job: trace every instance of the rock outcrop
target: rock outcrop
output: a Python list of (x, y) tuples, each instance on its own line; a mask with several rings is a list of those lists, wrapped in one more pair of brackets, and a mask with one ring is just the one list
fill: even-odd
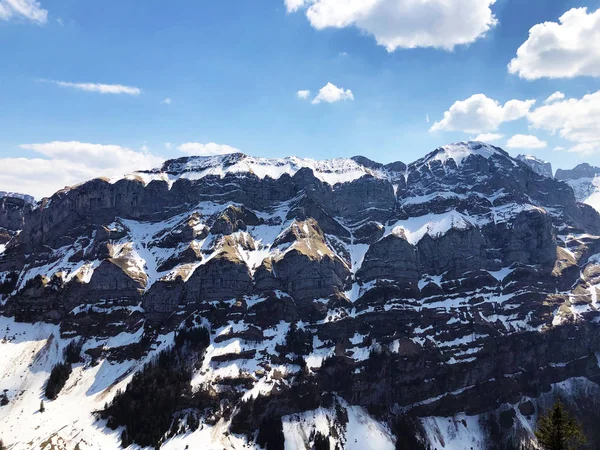
[[(201, 325), (210, 330), (210, 347), (192, 369), (195, 395), (207, 395), (201, 387), (211, 386), (217, 407), (210, 415), (190, 396), (177, 421), (194, 409), (205, 425), (231, 423), (232, 431), (252, 436), (264, 418), (290, 416), (321, 408), (362, 406), (390, 425), (400, 411), (418, 417), (500, 413), (507, 424), (517, 412), (530, 417), (538, 399), (553, 386), (577, 377), (595, 381), (600, 374), (593, 355), (600, 350), (600, 309), (597, 298), (600, 287), (600, 214), (584, 203), (564, 170), (552, 178), (551, 169), (528, 158), (513, 159), (500, 148), (476, 142), (447, 145), (408, 165), (398, 162), (385, 165), (360, 157), (327, 161), (254, 158), (240, 154), (204, 158), (190, 157), (165, 162), (160, 169), (136, 173), (115, 182), (99, 179), (59, 192), (34, 207), (15, 198), (0, 199), (0, 225), (8, 235), (0, 263), (0, 313), (28, 322), (42, 321), (55, 324), (65, 339), (77, 335), (96, 343), (118, 341), (119, 346), (99, 345), (89, 349), (90, 358), (137, 359), (159, 347), (162, 339)], [(596, 175), (591, 167), (576, 169), (577, 176)], [(254, 408), (242, 418), (244, 408)]]

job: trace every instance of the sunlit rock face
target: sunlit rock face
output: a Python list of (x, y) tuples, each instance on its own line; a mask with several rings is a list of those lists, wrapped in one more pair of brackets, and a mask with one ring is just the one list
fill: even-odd
[[(598, 291), (600, 284), (600, 215), (583, 200), (574, 180), (596, 176), (592, 167), (556, 172), (527, 158), (512, 158), (501, 149), (477, 141), (444, 146), (412, 163), (381, 164), (362, 157), (324, 161), (256, 158), (240, 154), (175, 159), (152, 171), (138, 172), (118, 180), (97, 179), (60, 192), (36, 204), (15, 196), (0, 198), (0, 314), (6, 337), (0, 352), (21, 377), (2, 372), (13, 408), (0, 407), (0, 420), (10, 420), (6, 442), (28, 442), (56, 436), (83, 449), (117, 448), (121, 436), (90, 419), (147, 361), (172, 344), (176, 333), (199, 326), (209, 329), (210, 344), (203, 355), (190, 363), (191, 391), (174, 418), (174, 433), (165, 437), (165, 449), (185, 445), (232, 449), (252, 442), (263, 418), (281, 417), (287, 444), (311, 447), (317, 429), (345, 449), (364, 441), (362, 448), (392, 448), (403, 433), (397, 426), (400, 417), (411, 416), (404, 430), (420, 443), (452, 447), (452, 439), (467, 438), (484, 448), (497, 436), (530, 439), (532, 410), (549, 401), (549, 394), (574, 386), (595, 393), (586, 382), (600, 376), (594, 353), (600, 351)], [(17, 434), (31, 405), (68, 341), (83, 338), (82, 361), (73, 369), (76, 376), (48, 409), (80, 402), (86, 414), (69, 417), (68, 425), (36, 416), (30, 437)], [(494, 436), (465, 415), (512, 423)], [(192, 412), (202, 425), (192, 434), (186, 424)], [(449, 431), (450, 422), (466, 428), (463, 434)], [(27, 346), (27, 358), (18, 359), (20, 345)], [(212, 407), (202, 408), (192, 400), (200, 397)]]

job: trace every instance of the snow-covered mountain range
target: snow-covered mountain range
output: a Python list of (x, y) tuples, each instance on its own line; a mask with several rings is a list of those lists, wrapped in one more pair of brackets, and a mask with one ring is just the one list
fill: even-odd
[[(213, 449), (276, 448), (283, 438), (285, 449), (322, 448), (324, 438), (332, 448), (365, 449), (410, 448), (485, 449), (532, 443), (537, 413), (558, 395), (583, 408), (580, 415), (587, 429), (594, 429), (599, 391), (600, 313), (597, 298), (600, 281), (600, 216), (573, 187), (581, 174), (556, 173), (530, 158), (513, 158), (500, 148), (476, 141), (443, 146), (412, 163), (380, 164), (363, 157), (317, 161), (295, 158), (269, 159), (237, 154), (214, 157), (189, 157), (165, 162), (162, 167), (116, 179), (98, 179), (64, 190), (34, 205), (8, 198), (0, 202), (0, 300), (0, 391), (5, 390), (6, 405), (0, 407), (0, 436), (11, 449), (105, 449), (152, 444), (168, 449), (199, 448)], [(68, 373), (55, 399), (45, 389)], [(165, 349), (164, 364), (143, 367)], [(140, 421), (123, 421), (124, 411), (135, 411)], [(71, 371), (55, 368), (66, 360)]]

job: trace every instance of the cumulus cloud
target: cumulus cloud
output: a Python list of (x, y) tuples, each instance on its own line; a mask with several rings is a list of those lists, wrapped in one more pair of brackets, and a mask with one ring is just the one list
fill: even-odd
[(559, 91), (556, 91), (556, 92), (550, 95), (544, 102), (546, 104), (552, 103), (552, 102), (564, 99), (565, 98), (565, 94)]
[(530, 124), (533, 128), (546, 130), (552, 133), (557, 133), (563, 138), (571, 142), (573, 146), (568, 150), (580, 153), (591, 153), (595, 151), (600, 151), (600, 109), (600, 91), (586, 95), (579, 99), (574, 98), (566, 99), (541, 106), (531, 112), (528, 116)]
[(473, 140), (483, 142), (492, 142), (497, 141), (503, 138), (504, 136), (503, 134), (493, 133), (482, 133), (484, 134), (480, 134)]
[(134, 87), (116, 84), (86, 83), (77, 83), (61, 81), (47, 80), (41, 80), (48, 82), (53, 83), (61, 87), (71, 88), (84, 91), (105, 94), (123, 94), (137, 96), (141, 94), (141, 89)]
[(537, 137), (533, 135), (528, 135), (518, 134), (513, 136), (508, 140), (507, 145), (508, 148), (519, 149), (542, 149), (547, 147), (547, 143), (544, 141), (542, 141)]
[(297, 97), (301, 99), (306, 100), (310, 97), (311, 91), (309, 90), (301, 90), (297, 91)]
[(285, 0), (285, 2), (286, 8), (288, 12), (295, 12), (299, 9), (303, 7), (307, 3), (309, 3), (305, 0)]
[(349, 89), (345, 90), (343, 88), (339, 88), (333, 84), (329, 82), (324, 87), (320, 89), (318, 95), (313, 99), (312, 104), (318, 104), (324, 102), (328, 103), (332, 103), (344, 100), (354, 100), (353, 92)]
[(483, 94), (476, 94), (465, 100), (456, 102), (444, 113), (444, 117), (441, 121), (437, 122), (431, 127), (430, 131), (461, 131), (469, 133), (485, 133), (497, 129), (502, 123), (517, 120), (526, 116), (530, 109), (535, 104), (535, 100), (511, 100), (502, 105), (496, 100), (489, 98)]
[(39, 198), (52, 195), (57, 190), (98, 177), (117, 177), (138, 170), (150, 169), (161, 165), (164, 159), (143, 151), (137, 151), (116, 145), (106, 145), (85, 143), (74, 141), (67, 142), (58, 141), (54, 142), (21, 145), (22, 150), (29, 150), (37, 153), (32, 157), (26, 156), (15, 158), (0, 158), (0, 185), (3, 190), (26, 193)]
[(48, 11), (42, 8), (40, 3), (34, 0), (0, 0), (0, 20), (10, 21), (11, 20), (25, 20), (40, 24), (45, 24), (47, 21)]
[(578, 76), (600, 76), (600, 9), (592, 13), (588, 13), (587, 7), (570, 9), (559, 18), (559, 23), (553, 22), (547, 22), (535, 25), (530, 29), (528, 39), (518, 48), (516, 58), (512, 59), (508, 67), (510, 73), (517, 74), (522, 78), (532, 80), (542, 78), (572, 78)]
[(315, 29), (355, 27), (374, 36), (378, 44), (384, 46), (390, 52), (400, 48), (434, 47), (452, 50), (455, 46), (472, 43), (483, 36), (496, 25), (497, 21), (491, 9), (496, 0), (431, 0), (425, 1), (401, 0), (285, 0), (287, 11), (292, 13), (305, 8), (306, 17)]
[(238, 149), (227, 145), (212, 143), (206, 143), (208, 144), (189, 142), (178, 146), (178, 149), (183, 153), (187, 155), (194, 156), (213, 156), (217, 155), (234, 153), (238, 153), (241, 151)]

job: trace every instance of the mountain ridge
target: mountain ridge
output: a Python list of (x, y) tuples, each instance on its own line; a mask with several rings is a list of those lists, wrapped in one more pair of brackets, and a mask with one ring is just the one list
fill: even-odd
[[(382, 165), (360, 157), (323, 163), (294, 159), (270, 161), (235, 154), (211, 159), (187, 158), (166, 162), (161, 169), (114, 180), (96, 179), (60, 192), (21, 213), (17, 230), (10, 230), (0, 261), (0, 321), (9, 328), (0, 355), (6, 357), (8, 373), (0, 373), (10, 402), (0, 413), (10, 423), (6, 439), (25, 446), (17, 431), (32, 420), (30, 414), (51, 369), (71, 341), (83, 340), (80, 359), (56, 400), (45, 399), (47, 409), (65, 408), (84, 396), (89, 417), (72, 414), (67, 428), (43, 415), (37, 417), (36, 440), (56, 436), (75, 446), (77, 436), (86, 436), (82, 449), (116, 448), (121, 434), (93, 424), (92, 411), (112, 425), (119, 415), (109, 405), (145, 363), (176, 342), (176, 336), (204, 326), (208, 331), (208, 345), (197, 355), (177, 349), (179, 358), (195, 358), (190, 367), (190, 393), (177, 396), (169, 430), (162, 430), (159, 441), (168, 449), (183, 443), (223, 449), (252, 445), (263, 421), (281, 420), (286, 441), (311, 446), (315, 431), (331, 436), (331, 445), (353, 448), (345, 416), (370, 424), (355, 434), (367, 449), (371, 429), (384, 449), (410, 438), (425, 445), (457, 447), (464, 434), (481, 449), (490, 447), (499, 438), (477, 424), (509, 414), (513, 424), (499, 432), (503, 438), (530, 442), (534, 413), (562, 389), (573, 388), (568, 401), (576, 402), (575, 387), (589, 390), (600, 373), (594, 352), (600, 352), (600, 310), (597, 299), (600, 282), (600, 214), (577, 201), (571, 186), (539, 174), (498, 147), (471, 141), (442, 147), (409, 164)], [(28, 342), (35, 357), (22, 357), (20, 342)], [(409, 429), (398, 431), (397, 423), (411, 417)], [(202, 427), (193, 433), (188, 424), (198, 420)]]

